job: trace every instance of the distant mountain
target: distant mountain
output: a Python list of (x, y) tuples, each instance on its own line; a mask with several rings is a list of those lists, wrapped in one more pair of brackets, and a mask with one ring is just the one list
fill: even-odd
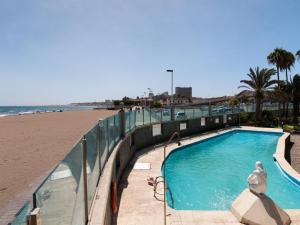
[(216, 104), (226, 102), (234, 98), (234, 96), (223, 96), (219, 97), (203, 98), (195, 98), (197, 97), (192, 98), (192, 104), (190, 105), (199, 105)]

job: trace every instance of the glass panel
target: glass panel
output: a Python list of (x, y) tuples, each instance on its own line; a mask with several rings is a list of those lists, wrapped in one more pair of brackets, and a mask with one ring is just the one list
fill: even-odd
[(144, 123), (145, 125), (150, 123), (150, 112), (149, 108), (145, 108), (144, 111)]
[(186, 112), (185, 114), (185, 110), (186, 109), (182, 108), (175, 107), (174, 111), (175, 117), (174, 116), (175, 120), (183, 120), (187, 119)]
[(130, 130), (130, 111), (126, 112), (125, 113), (125, 133), (129, 132)]
[(135, 112), (137, 111), (133, 110), (135, 111), (130, 111), (130, 130), (134, 129), (135, 127)]
[(208, 115), (209, 117), (209, 106), (202, 106), (201, 108), (200, 106), (201, 116), (207, 117)]
[(202, 115), (201, 109), (199, 108), (194, 108), (194, 118), (200, 118)]
[(28, 202), (26, 202), (22, 208), (15, 217), (15, 218), (11, 223), (11, 225), (27, 225), (27, 218), (29, 214), (32, 207), (30, 204), (29, 200)]
[(108, 135), (107, 126), (107, 119), (100, 121), (99, 125), (100, 129), (100, 143), (101, 161), (101, 168), (102, 170), (106, 162), (108, 155), (108, 150), (107, 133)]
[(137, 110), (136, 111), (136, 126), (140, 126), (143, 125), (143, 110), (139, 109)]
[(89, 209), (90, 209), (94, 196), (96, 189), (98, 179), (99, 175), (99, 161), (98, 152), (97, 145), (98, 147), (97, 140), (97, 133), (98, 125), (95, 126), (95, 127), (88, 132), (85, 136), (87, 143), (87, 171), (87, 177), (88, 197), (88, 205)]
[(232, 113), (238, 113), (243, 111), (243, 109), (240, 109), (239, 106), (234, 106), (232, 109)]
[(217, 106), (213, 105), (212, 107), (211, 105), (211, 115), (214, 116), (222, 114), (222, 107), (221, 106)]
[(185, 109), (186, 118), (189, 119), (193, 119), (194, 117), (194, 109), (192, 108), (188, 109)]
[(255, 112), (255, 105), (251, 103), (250, 104), (242, 103), (241, 102), (240, 107), (244, 112)]
[(115, 115), (115, 130), (114, 134), (115, 142), (116, 144), (120, 139), (120, 126), (119, 115)]
[(162, 113), (161, 109), (151, 109), (151, 123), (156, 123), (161, 122), (161, 115), (162, 117), (161, 111)]
[(232, 114), (233, 112), (233, 106), (227, 105), (225, 107), (225, 114)]
[(85, 216), (84, 207), (84, 199), (83, 176), (82, 163), (83, 157), (81, 140), (71, 151), (50, 175), (35, 193), (37, 206), (40, 208), (40, 216), (43, 225), (66, 224), (83, 225)]
[(162, 121), (170, 121), (171, 119), (171, 109), (163, 109), (162, 112)]
[(113, 117), (109, 117), (108, 120), (108, 141), (109, 151), (110, 153), (113, 149), (114, 145), (114, 117), (112, 116)]

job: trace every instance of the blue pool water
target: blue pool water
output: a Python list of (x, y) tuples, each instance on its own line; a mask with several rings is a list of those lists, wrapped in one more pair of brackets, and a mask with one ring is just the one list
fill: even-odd
[(173, 202), (169, 192), (167, 195), (168, 206), (180, 210), (228, 210), (234, 200), (247, 186), (247, 177), (254, 169), (256, 161), (262, 161), (267, 173), (267, 178), (268, 186), (267, 195), (269, 196), (282, 207), (291, 209), (296, 208), (300, 208), (300, 188), (293, 183), (286, 177), (282, 173), (277, 165), (274, 161), (272, 156), (276, 150), (277, 142), (282, 133), (259, 132), (247, 131), (232, 131), (219, 136), (179, 148), (170, 154), (166, 161), (166, 180), (171, 190)]

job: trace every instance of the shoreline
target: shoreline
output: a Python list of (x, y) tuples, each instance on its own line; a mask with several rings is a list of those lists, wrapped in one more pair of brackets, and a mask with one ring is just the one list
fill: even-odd
[(83, 105), (79, 106), (75, 105), (42, 105), (40, 106), (0, 106), (0, 119), (1, 117), (12, 116), (29, 115), (36, 114), (40, 114), (57, 112), (74, 111), (86, 110), (99, 109), (107, 109), (106, 105), (102, 107), (90, 105)]

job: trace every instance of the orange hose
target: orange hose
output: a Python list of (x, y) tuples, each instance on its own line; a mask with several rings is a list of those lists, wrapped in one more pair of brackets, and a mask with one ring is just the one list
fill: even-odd
[(117, 195), (117, 185), (116, 181), (113, 181), (112, 184), (112, 191), (111, 189), (112, 197), (111, 195), (112, 199), (112, 213), (115, 214), (116, 214), (118, 210)]

